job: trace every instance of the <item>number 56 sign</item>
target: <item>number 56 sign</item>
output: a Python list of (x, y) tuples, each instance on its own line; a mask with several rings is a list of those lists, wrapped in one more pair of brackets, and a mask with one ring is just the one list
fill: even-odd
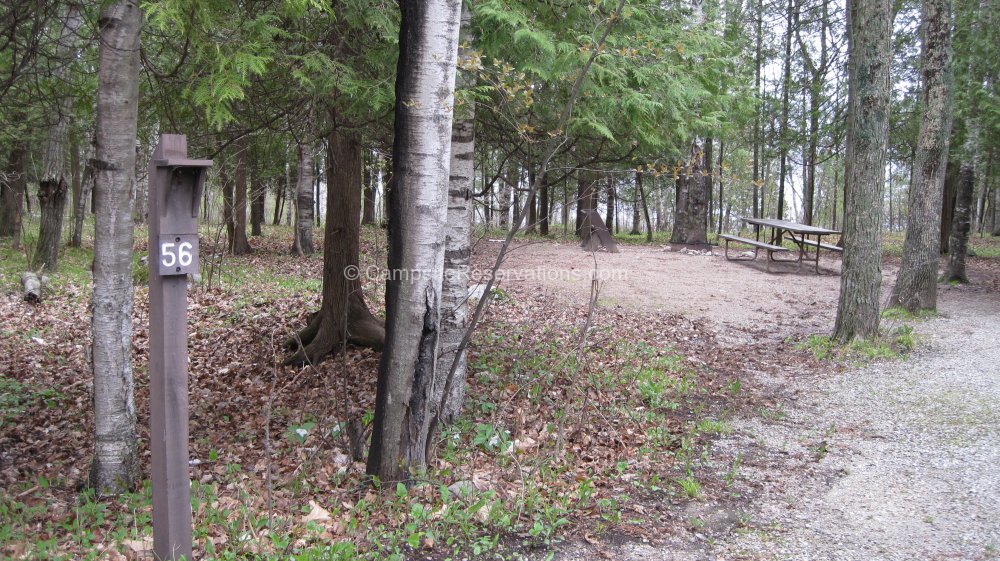
[(192, 274), (197, 273), (199, 268), (198, 249), (198, 236), (194, 234), (180, 234), (176, 235), (162, 234), (159, 237), (158, 258), (159, 274), (163, 276)]

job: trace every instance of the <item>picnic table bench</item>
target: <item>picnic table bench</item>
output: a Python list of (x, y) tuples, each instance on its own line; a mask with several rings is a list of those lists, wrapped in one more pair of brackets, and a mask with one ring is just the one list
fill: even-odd
[[(763, 249), (769, 251), (769, 257), (767, 263), (768, 271), (771, 262), (773, 261), (771, 254), (775, 252), (787, 252), (790, 250), (785, 247), (738, 236), (726, 234), (720, 234), (719, 238), (725, 240), (725, 248), (724, 252), (726, 259), (731, 261), (748, 260), (755, 260), (760, 250)], [(730, 257), (729, 252), (729, 248), (730, 242), (736, 242), (754, 247), (753, 257)]]
[[(803, 261), (814, 261), (816, 273), (820, 275), (819, 262), (820, 249), (841, 252), (842, 248), (822, 241), (823, 236), (840, 235), (840, 231), (782, 220), (759, 218), (742, 218), (744, 222), (754, 227), (755, 235), (753, 239), (727, 234), (718, 236), (725, 241), (725, 255), (727, 260), (751, 260), (756, 259), (760, 250), (766, 250), (768, 258), (767, 269), (770, 273), (770, 263), (775, 262), (796, 262), (800, 268)], [(754, 247), (753, 259), (729, 257), (729, 242), (736, 242)], [(798, 247), (798, 256), (794, 259), (776, 259), (774, 255), (791, 253), (790, 249), (780, 245), (783, 239), (788, 239)], [(761, 239), (762, 228), (770, 229), (770, 235), (766, 242)], [(815, 248), (815, 254), (806, 248)]]
[(838, 246), (826, 243), (822, 243), (814, 240), (806, 239), (802, 239), (798, 241), (803, 244), (808, 246), (817, 247), (821, 249), (832, 251), (839, 253), (843, 253), (843, 248)]

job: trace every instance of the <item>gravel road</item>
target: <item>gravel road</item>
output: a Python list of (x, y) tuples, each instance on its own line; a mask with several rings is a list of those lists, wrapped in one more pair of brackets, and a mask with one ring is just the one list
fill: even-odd
[(918, 348), (903, 360), (881, 362), (835, 374), (792, 376), (757, 381), (778, 385), (789, 399), (780, 410), (735, 420), (736, 431), (716, 444), (713, 456), (720, 474), (740, 458), (736, 489), (748, 500), (740, 506), (704, 504), (693, 506), (702, 520), (727, 520), (714, 529), (711, 524), (693, 538), (661, 544), (626, 544), (594, 550), (583, 544), (568, 544), (554, 555), (556, 560), (615, 558), (625, 560), (813, 560), (817, 561), (976, 560), (1000, 559), (1000, 299), (996, 293), (962, 287), (941, 289), (940, 317), (911, 323), (918, 338)]
[(754, 517), (762, 529), (726, 539), (715, 555), (719, 558), (838, 560), (970, 560), (1000, 558), (1000, 345), (1000, 301), (995, 293), (952, 287), (941, 292), (941, 317), (915, 324), (919, 348), (904, 360), (877, 363), (821, 382), (790, 413), (789, 422), (770, 426), (748, 420), (743, 432), (766, 440), (768, 452), (815, 459), (803, 480), (772, 486), (770, 496), (763, 497)]

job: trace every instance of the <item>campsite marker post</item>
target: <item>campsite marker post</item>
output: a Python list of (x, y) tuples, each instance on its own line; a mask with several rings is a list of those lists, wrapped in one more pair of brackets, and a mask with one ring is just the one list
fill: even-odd
[(149, 165), (149, 371), (151, 391), (151, 435), (153, 507), (152, 513), (154, 558), (159, 561), (176, 561), (182, 558), (192, 560), (192, 517), (190, 497), (188, 433), (187, 275), (199, 272), (199, 254), (197, 221), (205, 170), (212, 165), (212, 160), (192, 160), (187, 158), (186, 136), (162, 133)]

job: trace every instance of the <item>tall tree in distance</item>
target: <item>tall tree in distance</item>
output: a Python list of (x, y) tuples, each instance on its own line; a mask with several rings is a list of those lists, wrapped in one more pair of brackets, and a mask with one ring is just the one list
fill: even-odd
[(901, 265), (890, 300), (889, 305), (902, 307), (911, 312), (936, 309), (941, 204), (952, 121), (951, 0), (924, 0), (922, 10), (922, 29), (923, 35), (922, 58), (923, 106), (912, 183), (910, 188), (908, 220)]
[(964, 121), (965, 136), (960, 155), (962, 164), (959, 171), (958, 188), (948, 245), (949, 259), (945, 277), (948, 282), (968, 282), (966, 267), (966, 258), (971, 227), (975, 184), (979, 166), (981, 121), (979, 102), (984, 79), (982, 62), (975, 46), (982, 29), (982, 21), (989, 9), (986, 0), (978, 0), (969, 7), (968, 41), (968, 49), (962, 89), (965, 94)]
[(312, 145), (305, 143), (298, 143), (298, 168), (295, 204), (295, 225), (292, 252), (298, 255), (311, 255), (314, 251), (312, 236), (314, 204), (313, 197), (313, 168), (314, 162)]
[(378, 155), (371, 150), (366, 149), (364, 160), (364, 178), (363, 207), (362, 224), (367, 225), (375, 225), (375, 185), (378, 179), (378, 166), (380, 165)]
[(785, 190), (787, 175), (787, 165), (789, 146), (788, 136), (789, 124), (791, 78), (791, 43), (795, 25), (794, 25), (796, 6), (793, 0), (788, 0), (786, 14), (786, 30), (784, 42), (784, 49), (782, 91), (781, 116), (778, 140), (779, 144), (779, 172), (776, 211), (775, 215), (779, 220), (784, 218)]
[(401, 18), (396, 83), (395, 132), (393, 147), (393, 186), (389, 193), (389, 234), (388, 267), (391, 272), (386, 288), (386, 340), (379, 367), (374, 423), (367, 472), (384, 482), (407, 480), (412, 470), (422, 470), (426, 465), (433, 417), (430, 406), (431, 390), (437, 367), (440, 326), (440, 307), (451, 149), (452, 115), (462, 0), (400, 0)]
[(808, 139), (805, 156), (804, 169), (805, 174), (803, 189), (803, 223), (811, 225), (816, 212), (815, 196), (816, 192), (816, 179), (818, 163), (818, 148), (821, 131), (820, 126), (823, 86), (826, 82), (829, 63), (827, 35), (830, 20), (827, 0), (823, 0), (821, 4), (820, 25), (820, 52), (818, 62), (814, 61), (806, 42), (803, 40), (799, 23), (800, 13), (796, 11), (795, 33), (799, 44), (803, 62), (809, 74), (808, 92), (809, 98), (808, 121)]
[(131, 489), (138, 480), (140, 470), (137, 439), (132, 366), (132, 325), (133, 291), (132, 271), (134, 187), (138, 108), (139, 52), (142, 12), (135, 0), (124, 0), (107, 7), (100, 16), (100, 46), (95, 143), (95, 190), (96, 198), (92, 317), (94, 393), (94, 455), (90, 472), (90, 484), (101, 493), (115, 493)]
[(23, 143), (17, 143), (9, 152), (6, 168), (0, 175), (0, 237), (12, 236), (11, 248), (15, 250), (20, 250), (21, 232), (21, 227), (26, 185), (26, 165), (27, 151)]
[(707, 224), (708, 184), (705, 165), (705, 153), (696, 141), (691, 146), (687, 167), (681, 170), (675, 182), (676, 186), (675, 195), (675, 221), (670, 240), (671, 244), (680, 244), (703, 245), (707, 244)]
[[(327, 173), (328, 182), (327, 195), (328, 214), (324, 230), (324, 245), (322, 302), (319, 312), (312, 316), (308, 324), (291, 339), (288, 346), (298, 351), (286, 360), (287, 364), (317, 363), (326, 356), (339, 352), (345, 342), (381, 350), (385, 337), (384, 325), (372, 315), (365, 302), (359, 273), (362, 165), (361, 145), (348, 130), (336, 129), (328, 136)], [(311, 180), (298, 184), (312, 196)], [(311, 166), (300, 167), (299, 174), (311, 173)], [(303, 227), (312, 228), (311, 220), (303, 220)]]
[(227, 225), (229, 250), (233, 255), (241, 255), (250, 253), (252, 249), (249, 243), (247, 235), (247, 218), (248, 156), (248, 139), (242, 135), (234, 144), (236, 155), (235, 172), (235, 181), (233, 185), (230, 220), (231, 224)]
[(849, 66), (849, 104), (847, 162), (848, 185), (845, 202), (844, 255), (842, 265), (841, 287), (833, 338), (841, 342), (877, 336), (879, 327), (882, 247), (881, 236), (885, 165), (888, 145), (888, 121), (890, 94), (890, 82), (892, 13), (890, 0), (848, 0)]
[[(38, 241), (33, 252), (30, 267), (36, 270), (42, 268), (52, 272), (57, 268), (65, 206), (69, 189), (66, 173), (66, 150), (72, 99), (68, 94), (63, 94), (56, 104), (55, 114), (51, 116), (45, 142), (42, 174), (39, 179), (38, 194), (41, 217)], [(71, 2), (65, 9), (60, 32), (55, 45), (57, 65), (50, 77), (58, 83), (65, 82), (69, 61), (74, 58), (75, 44), (83, 23), (80, 5)]]

